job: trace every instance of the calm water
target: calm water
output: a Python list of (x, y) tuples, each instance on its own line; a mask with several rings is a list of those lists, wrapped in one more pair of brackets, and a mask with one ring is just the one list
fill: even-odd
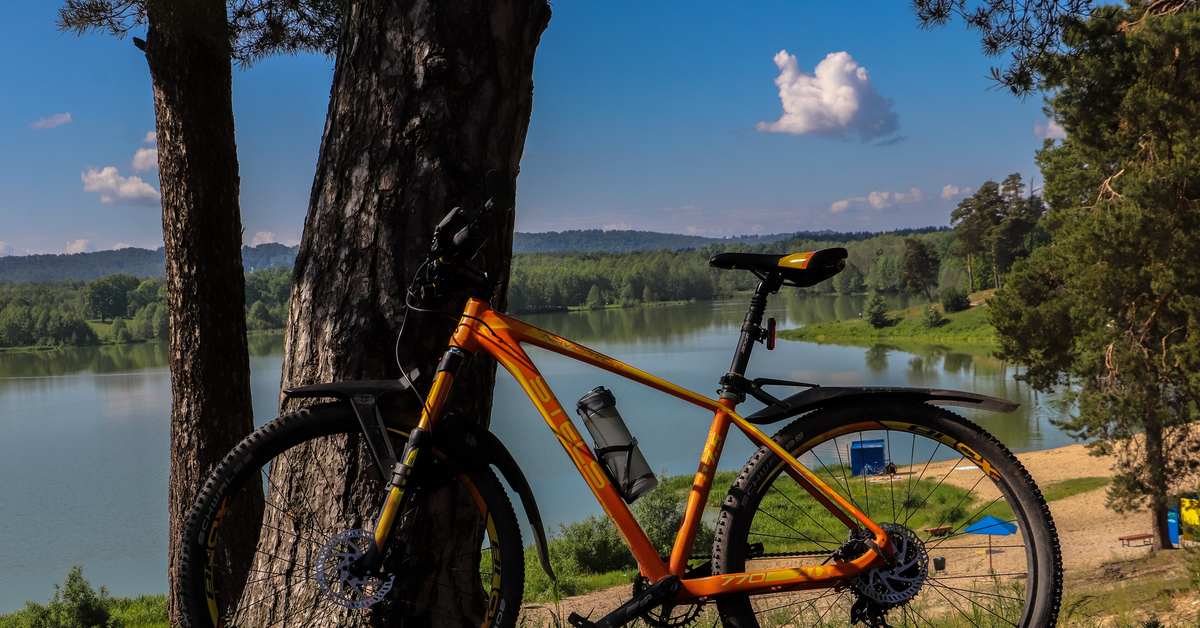
[[(170, 385), (164, 346), (137, 345), (41, 353), (0, 353), (0, 565), (0, 614), (18, 610), (28, 598), (44, 603), (73, 564), (84, 564), (86, 578), (118, 595), (165, 592)], [(766, 376), (835, 385), (901, 385), (969, 390), (1019, 401), (1023, 408), (1011, 415), (977, 414), (971, 416), (1016, 452), (1068, 445), (1072, 440), (1048, 423), (1057, 410), (1053, 401), (1012, 380), (1013, 370), (988, 357), (988, 348), (912, 347), (849, 347), (780, 341), (773, 353), (758, 345), (747, 376)], [(525, 320), (711, 397), (727, 369), (747, 304), (739, 301), (586, 313), (534, 315)], [(534, 349), (531, 354), (565, 408), (596, 385), (608, 386), (653, 468), (673, 474), (693, 473), (712, 417), (695, 407), (552, 354)], [(506, 374), (500, 374), (492, 428), (510, 448), (532, 483), (546, 525), (573, 521), (601, 511), (560, 446), (523, 393)], [(275, 416), (282, 357), (282, 336), (251, 339), (251, 365), (256, 418), (259, 424)], [(780, 329), (817, 321), (858, 317), (865, 298), (777, 297), (769, 315), (778, 318)], [(737, 469), (753, 451), (744, 437), (732, 432), (720, 468)]]

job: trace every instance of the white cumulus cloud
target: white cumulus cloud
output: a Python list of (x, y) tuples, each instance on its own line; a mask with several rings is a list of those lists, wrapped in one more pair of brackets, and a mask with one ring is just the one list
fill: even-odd
[(971, 195), (973, 189), (969, 187), (960, 188), (952, 184), (948, 184), (942, 188), (941, 197), (944, 200), (950, 200), (955, 197)]
[(1066, 132), (1055, 120), (1036, 120), (1034, 123), (1033, 135), (1041, 140), (1050, 139), (1060, 140), (1066, 138)]
[(90, 166), (87, 171), (80, 175), (84, 184), (84, 191), (100, 193), (102, 202), (136, 205), (154, 206), (160, 204), (160, 193), (139, 177), (135, 176), (124, 177), (120, 176), (116, 167), (110, 166), (99, 170)]
[(617, 222), (606, 224), (602, 227), (602, 231), (626, 230), (630, 230), (634, 227), (628, 222), (623, 221), (621, 222)]
[(97, 249), (86, 239), (77, 239), (67, 242), (65, 252), (69, 254), (89, 252), (93, 252)]
[(837, 213), (843, 211), (849, 207), (851, 201), (850, 199), (846, 199), (837, 201), (831, 204), (830, 211), (833, 213)]
[(865, 142), (890, 135), (899, 130), (898, 116), (890, 110), (894, 101), (881, 96), (872, 84), (867, 70), (852, 59), (851, 55), (843, 51), (828, 54), (816, 67), (812, 76), (799, 69), (797, 58), (783, 49), (773, 59), (782, 72), (776, 80), (784, 111), (783, 116), (776, 122), (759, 122), (756, 128), (760, 131), (815, 135), (821, 137), (840, 139), (855, 135)]
[(70, 113), (58, 113), (60, 114), (55, 114), (49, 118), (42, 118), (30, 124), (31, 128), (40, 129), (54, 128), (60, 125), (72, 122), (72, 118)]
[(158, 165), (158, 157), (157, 148), (139, 148), (136, 153), (132, 161), (134, 169), (140, 171), (148, 171), (157, 169)]
[(271, 243), (276, 241), (274, 232), (260, 231), (255, 233), (251, 241), (251, 246), (256, 246), (267, 243)]
[(156, 144), (157, 139), (156, 138), (156, 132), (154, 131), (147, 132), (142, 141), (149, 144)]
[(11, 245), (5, 242), (0, 241), (0, 257), (11, 255), (15, 252), (15, 248)]
[(902, 204), (918, 202), (928, 199), (922, 191), (914, 187), (907, 192), (872, 192), (868, 195), (867, 199), (870, 205), (877, 210), (886, 208), (896, 204)]

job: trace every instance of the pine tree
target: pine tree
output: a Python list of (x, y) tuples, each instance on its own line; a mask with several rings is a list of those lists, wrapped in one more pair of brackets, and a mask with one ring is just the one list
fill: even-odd
[(1070, 380), (1078, 416), (1062, 420), (1064, 428), (1090, 441), (1095, 453), (1115, 453), (1117, 474), (1109, 491), (1109, 505), (1118, 510), (1148, 508), (1155, 549), (1169, 547), (1166, 510), (1175, 482), (1200, 468), (1200, 432), (1194, 429), (1200, 392), (1200, 280), (1194, 252), (1200, 229), (1200, 133), (1200, 14), (1191, 7), (1158, 13), (1158, 2), (1124, 9), (1107, 6), (1066, 33), (1075, 53), (1046, 59), (1041, 70), (1054, 94), (1048, 106), (1068, 136), (1059, 145), (1049, 141), (1039, 154), (1050, 208), (1044, 222), (1053, 241), (1016, 266), (1006, 285), (991, 302), (990, 320), (997, 328), (1001, 357), (1029, 366), (1023, 377), (1043, 389)]

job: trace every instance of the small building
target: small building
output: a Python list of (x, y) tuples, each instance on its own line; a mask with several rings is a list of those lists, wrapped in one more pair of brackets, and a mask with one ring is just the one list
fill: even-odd
[(861, 440), (852, 443), (850, 447), (850, 456), (851, 472), (855, 476), (884, 474), (885, 462), (885, 442), (882, 438), (875, 440)]

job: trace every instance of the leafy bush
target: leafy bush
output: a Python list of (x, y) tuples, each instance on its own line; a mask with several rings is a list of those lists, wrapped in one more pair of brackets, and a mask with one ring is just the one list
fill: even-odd
[[(558, 532), (548, 540), (550, 559), (557, 581), (557, 589), (540, 566), (535, 547), (527, 547), (525, 553), (526, 577), (524, 599), (528, 602), (546, 602), (566, 596), (579, 595), (631, 582), (637, 574), (636, 562), (611, 521), (605, 517), (591, 515), (582, 521), (560, 526)], [(690, 476), (667, 477), (663, 472), (659, 486), (636, 501), (631, 510), (658, 552), (663, 555), (669, 554), (681, 523), (692, 480)], [(695, 542), (694, 551), (706, 554), (714, 541), (714, 530), (706, 523), (702, 523)], [(719, 492), (724, 483), (731, 483), (737, 472), (722, 472), (714, 483), (714, 492)]]
[(82, 576), (82, 566), (72, 566), (64, 584), (54, 583), (55, 593), (46, 606), (28, 600), (24, 610), (0, 619), (0, 628), (108, 628), (110, 616), (107, 606), (109, 600), (106, 589), (101, 587), (99, 595)]
[(967, 310), (970, 306), (969, 294), (953, 286), (941, 289), (939, 297), (941, 304), (946, 313), (951, 313)]
[(579, 568), (587, 573), (598, 574), (636, 567), (636, 562), (611, 520), (590, 514), (585, 520), (565, 526), (560, 524), (560, 542)]

